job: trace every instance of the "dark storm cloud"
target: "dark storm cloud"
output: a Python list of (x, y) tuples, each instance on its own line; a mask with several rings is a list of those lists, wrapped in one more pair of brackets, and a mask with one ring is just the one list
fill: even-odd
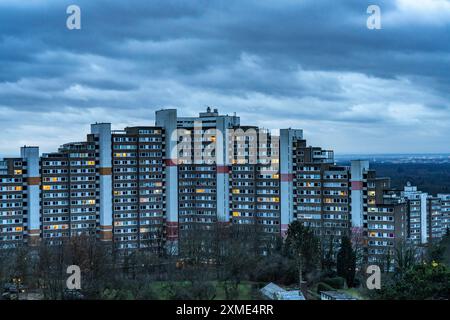
[[(11, 153), (29, 137), (48, 151), (68, 139), (82, 139), (81, 130), (93, 121), (111, 121), (116, 126), (149, 123), (153, 117), (154, 110), (163, 107), (179, 107), (181, 114), (193, 115), (206, 105), (214, 105), (228, 112), (236, 111), (245, 123), (256, 123), (270, 127), (302, 127), (313, 142), (336, 148), (338, 152), (448, 151), (450, 108), (450, 3), (446, 0), (424, 0), (421, 5), (411, 0), (381, 1), (349, 0), (343, 1), (321, 0), (247, 0), (81, 1), (39, 0), (23, 2), (0, 0), (0, 124), (3, 132), (0, 138), (0, 153)], [(66, 7), (71, 4), (80, 5), (82, 15), (82, 30), (70, 31), (66, 28)], [(382, 11), (382, 30), (373, 31), (366, 28), (368, 4), (378, 4)], [(409, 145), (411, 136), (415, 136), (415, 145)], [(386, 143), (388, 134), (395, 136)]]

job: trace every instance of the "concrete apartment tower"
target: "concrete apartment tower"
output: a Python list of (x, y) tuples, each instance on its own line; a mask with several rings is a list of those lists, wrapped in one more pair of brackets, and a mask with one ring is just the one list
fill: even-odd
[(294, 162), (294, 140), (303, 140), (303, 130), (293, 129), (280, 129), (280, 182), (281, 186), (280, 195), (281, 199), (280, 203), (281, 213), (281, 235), (285, 237), (290, 223), (294, 220), (294, 197), (293, 192), (294, 188), (293, 184), (294, 174), (293, 166)]
[(352, 233), (361, 233), (363, 227), (364, 221), (363, 217), (364, 213), (364, 196), (363, 198), (364, 180), (365, 180), (364, 175), (369, 169), (369, 161), (365, 160), (352, 160), (351, 163), (351, 219)]
[(165, 159), (166, 173), (166, 203), (167, 245), (168, 249), (174, 253), (177, 253), (179, 235), (178, 216), (178, 170), (177, 166), (178, 160), (178, 154), (177, 145), (178, 141), (177, 126), (177, 109), (158, 110), (156, 113), (155, 125), (164, 128), (165, 134), (165, 141), (166, 155)]
[(39, 161), (39, 147), (29, 147), (25, 146), (21, 148), (21, 158), (27, 162), (27, 175), (24, 177), (28, 186), (26, 193), (27, 195), (27, 201), (28, 221), (27, 225), (28, 235), (28, 243), (33, 246), (39, 244), (40, 234), (40, 174), (39, 170), (40, 166)]
[(423, 244), (427, 243), (427, 217), (428, 213), (427, 202), (428, 194), (423, 192), (419, 191), (417, 187), (412, 185), (408, 182), (403, 191), (402, 196), (408, 199), (409, 221), (409, 236), (412, 241), (416, 244)]
[(219, 223), (229, 224), (230, 220), (229, 181), (230, 167), (231, 163), (230, 162), (229, 152), (230, 136), (227, 131), (233, 126), (233, 124), (230, 117), (218, 117), (216, 121), (216, 134), (215, 149), (217, 172), (216, 170), (217, 199), (217, 218)]
[(99, 212), (100, 216), (99, 237), (101, 241), (112, 241), (113, 233), (112, 200), (112, 161), (111, 157), (112, 153), (111, 142), (111, 123), (97, 123), (91, 125), (91, 132), (95, 137), (98, 143), (98, 150), (99, 154), (97, 166), (98, 167), (100, 187), (99, 192), (99, 198), (100, 208)]

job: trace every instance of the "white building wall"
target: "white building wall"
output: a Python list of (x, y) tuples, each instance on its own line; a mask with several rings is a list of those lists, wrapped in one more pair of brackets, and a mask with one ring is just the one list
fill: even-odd
[(167, 236), (169, 243), (169, 250), (176, 254), (178, 239), (178, 167), (177, 169), (178, 156), (177, 143), (178, 145), (177, 122), (177, 110), (175, 109), (157, 110), (155, 124), (165, 129), (165, 148), (166, 152), (165, 156), (166, 172), (166, 206), (167, 228)]
[(100, 181), (100, 194), (99, 198), (100, 204), (100, 239), (104, 241), (111, 241), (113, 229), (112, 226), (113, 222), (112, 211), (112, 158), (111, 124), (109, 123), (91, 124), (91, 133), (97, 136), (99, 140), (99, 151), (98, 164), (100, 175), (99, 179)]
[(28, 235), (30, 239), (30, 244), (34, 244), (39, 240), (40, 232), (40, 182), (39, 147), (21, 147), (21, 156), (27, 163), (27, 173), (26, 177), (28, 186), (27, 191), (27, 196), (28, 224), (27, 222)]
[(352, 232), (358, 232), (362, 230), (363, 226), (364, 203), (363, 194), (364, 173), (369, 169), (369, 161), (365, 160), (352, 160), (351, 163), (351, 213), (352, 217), (351, 222), (352, 228)]
[(281, 228), (282, 236), (285, 236), (289, 225), (294, 219), (294, 203), (293, 192), (294, 188), (293, 183), (294, 174), (293, 169), (293, 143), (295, 139), (299, 140), (303, 139), (303, 130), (287, 129), (280, 129), (280, 139), (279, 143), (280, 153), (279, 155), (280, 159), (280, 190)]

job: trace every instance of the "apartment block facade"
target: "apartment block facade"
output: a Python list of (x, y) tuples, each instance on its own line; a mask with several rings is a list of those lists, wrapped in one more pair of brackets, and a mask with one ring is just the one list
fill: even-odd
[(441, 208), (442, 216), (441, 220), (442, 224), (442, 233), (443, 235), (447, 234), (449, 229), (450, 229), (450, 194), (439, 194), (436, 196), (440, 199), (441, 203)]
[(399, 192), (391, 189), (390, 178), (377, 177), (376, 172), (370, 169), (369, 161), (363, 160), (355, 160), (351, 162), (351, 209), (352, 235), (354, 244), (359, 248), (366, 263), (377, 264), (387, 270), (391, 270), (393, 266), (394, 249), (397, 244), (408, 240), (408, 231), (407, 208), (406, 201), (399, 194)]
[(112, 131), (110, 123), (94, 123), (84, 141), (63, 144), (57, 151), (40, 155), (38, 147), (22, 147), (20, 157), (0, 161), (0, 246), (11, 247), (24, 243), (35, 244), (41, 240), (51, 244), (57, 244), (68, 238), (79, 235), (95, 236), (101, 241), (112, 242), (117, 249), (128, 250), (143, 248), (155, 251), (168, 248), (176, 252), (180, 241), (189, 231), (206, 230), (214, 231), (216, 226), (226, 227), (232, 225), (254, 226), (269, 236), (285, 236), (290, 222), (299, 220), (313, 229), (315, 234), (338, 246), (343, 235), (351, 235), (361, 241), (368, 261), (378, 261), (390, 254), (396, 241), (409, 239), (419, 245), (442, 236), (449, 224), (450, 196), (442, 195), (432, 198), (409, 185), (401, 192), (391, 191), (389, 178), (377, 178), (367, 161), (357, 160), (346, 166), (336, 165), (333, 151), (309, 146), (300, 129), (282, 129), (277, 133), (255, 126), (242, 125), (237, 115), (222, 115), (215, 109), (209, 108), (195, 117), (179, 117), (175, 109), (157, 110), (154, 125), (131, 127)]
[(24, 179), (24, 174), (26, 174), (26, 163), (20, 158), (11, 158), (0, 161), (0, 242), (5, 244), (8, 247), (12, 247), (23, 242), (28, 231), (28, 224), (27, 226), (28, 215), (26, 211), (27, 203), (26, 185)]

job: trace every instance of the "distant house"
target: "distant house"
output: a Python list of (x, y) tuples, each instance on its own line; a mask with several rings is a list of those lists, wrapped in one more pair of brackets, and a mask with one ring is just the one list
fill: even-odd
[(302, 293), (298, 290), (286, 290), (277, 285), (273, 283), (270, 283), (264, 287), (260, 290), (261, 294), (266, 298), (272, 300), (306, 300)]
[(320, 296), (322, 301), (323, 300), (358, 300), (358, 299), (345, 293), (336, 291), (321, 291)]

